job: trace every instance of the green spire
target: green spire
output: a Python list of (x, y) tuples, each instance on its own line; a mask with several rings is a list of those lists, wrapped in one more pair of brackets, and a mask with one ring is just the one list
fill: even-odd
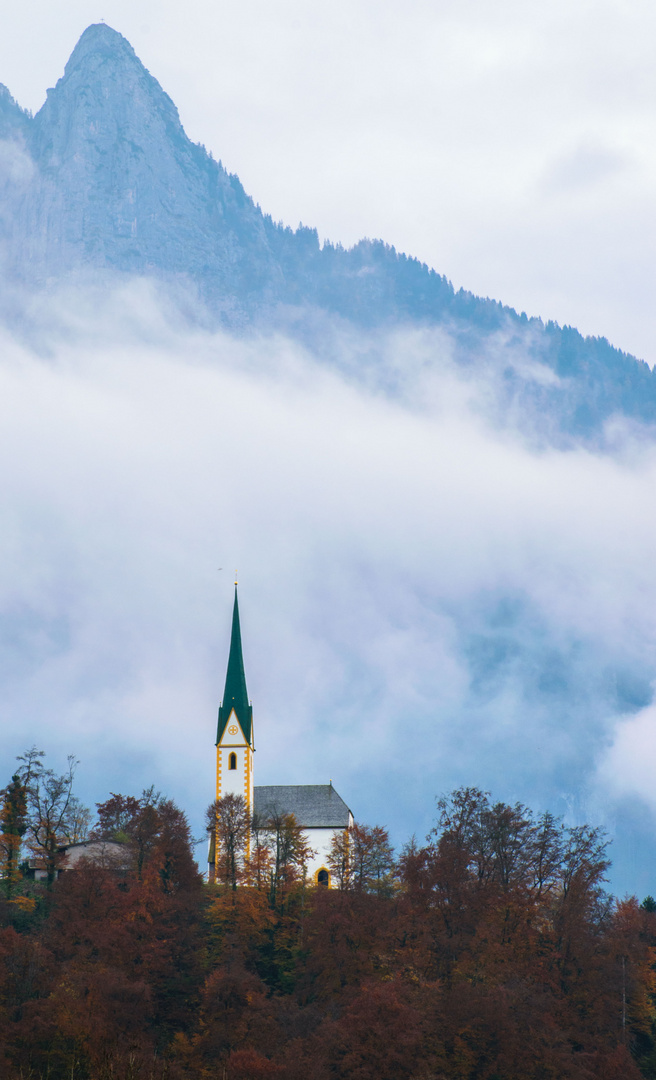
[(252, 737), (252, 708), (249, 703), (246, 685), (242, 651), (237, 590), (236, 583), (233, 613), (231, 639), (226, 680), (223, 698), (218, 714), (217, 745), (221, 738), (233, 709), (247, 742), (251, 745)]

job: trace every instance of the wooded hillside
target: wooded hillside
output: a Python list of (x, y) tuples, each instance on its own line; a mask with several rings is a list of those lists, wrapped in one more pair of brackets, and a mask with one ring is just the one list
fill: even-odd
[(250, 860), (237, 853), (212, 885), (200, 879), (184, 813), (151, 791), (141, 798), (114, 796), (100, 806), (94, 834), (120, 840), (128, 856), (120, 867), (85, 861), (49, 881), (33, 882), (15, 861), (29, 798), (21, 803), (19, 774), (5, 790), (2, 816), (3, 898), (0, 904), (0, 1074), (4, 1080), (265, 1080), (588, 1080), (621, 1080), (656, 1076), (654, 972), (655, 901), (611, 900), (601, 887), (608, 864), (603, 836), (588, 827), (568, 829), (547, 813), (536, 819), (525, 807), (495, 804), (478, 789), (461, 789), (438, 803), (436, 827), (424, 846), (411, 842), (393, 863), (385, 830), (358, 827), (348, 846), (338, 838), (333, 850), (333, 890), (309, 885), (303, 878), (303, 855), (294, 844), (294, 822), (278, 823), (277, 848), (254, 844)]

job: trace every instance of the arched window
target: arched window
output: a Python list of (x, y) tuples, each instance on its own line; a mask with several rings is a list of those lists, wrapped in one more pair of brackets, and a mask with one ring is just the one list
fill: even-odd
[(229, 756), (229, 770), (237, 770), (237, 757), (235, 753), (231, 753)]
[(328, 887), (329, 885), (329, 873), (327, 869), (321, 868), (317, 873), (317, 885)]

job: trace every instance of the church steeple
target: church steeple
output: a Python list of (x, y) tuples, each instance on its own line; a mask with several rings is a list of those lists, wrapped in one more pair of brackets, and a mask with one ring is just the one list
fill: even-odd
[(252, 707), (249, 703), (246, 684), (242, 650), (237, 588), (235, 582), (235, 591), (230, 648), (223, 700), (219, 708), (216, 745), (220, 744), (229, 720), (234, 713), (247, 744), (252, 746)]
[[(216, 744), (216, 799), (220, 800), (229, 795), (243, 798), (249, 817), (253, 814), (254, 804), (253, 769), (254, 754), (252, 709), (248, 698), (243, 661), (237, 589), (236, 581), (230, 647), (224, 694), (219, 708)], [(210, 874), (214, 876), (218, 841), (216, 835), (211, 840), (209, 856)], [(247, 853), (250, 853), (250, 838), (247, 836)]]

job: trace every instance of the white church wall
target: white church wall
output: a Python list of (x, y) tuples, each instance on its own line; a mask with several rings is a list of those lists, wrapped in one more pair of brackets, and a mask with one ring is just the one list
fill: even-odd
[[(247, 748), (231, 747), (224, 747), (218, 753), (219, 789), (222, 797), (228, 794), (240, 795), (245, 796), (247, 781)], [(231, 757), (235, 767), (231, 768)]]
[(303, 829), (310, 848), (316, 852), (308, 862), (308, 879), (312, 882), (316, 881), (316, 875), (320, 869), (329, 869), (328, 858), (333, 838), (336, 833), (341, 833), (345, 830), (338, 828), (320, 828), (316, 827)]

